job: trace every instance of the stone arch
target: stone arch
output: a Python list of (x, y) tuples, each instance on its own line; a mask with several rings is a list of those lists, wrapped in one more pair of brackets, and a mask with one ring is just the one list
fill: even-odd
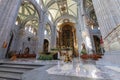
[(56, 26), (58, 21), (59, 22), (61, 19), (67, 19), (65, 18), (69, 19), (73, 19), (76, 23), (77, 22), (77, 18), (72, 15), (64, 15), (59, 17), (55, 20), (54, 24), (55, 23)]
[[(64, 15), (62, 16), (57, 18), (55, 22), (54, 22), (56, 27), (59, 27), (57, 25), (58, 21), (59, 23), (61, 19), (62, 20), (69, 19), (67, 20), (72, 19), (76, 22), (71, 22), (69, 22), (75, 24), (76, 23), (77, 23), (77, 18), (72, 15)], [(74, 30), (76, 27), (74, 24)], [(71, 25), (73, 26), (72, 24)]]
[[(13, 49), (14, 48), (14, 46), (11, 47), (12, 48), (12, 52), (13, 50), (16, 50), (18, 53), (21, 48), (22, 43), (20, 43), (22, 40), (23, 39), (23, 42), (24, 42), (24, 37), (21, 38), (21, 34), (19, 34), (19, 32), (23, 32), (22, 36), (25, 33), (23, 32), (22, 27), (19, 26), (24, 26), (29, 21), (34, 19), (38, 20), (38, 29), (39, 27), (43, 27), (43, 26), (41, 26), (40, 22), (41, 22), (41, 13), (42, 13), (42, 10), (39, 5), (35, 0), (21, 0), (21, 2), (19, 4), (21, 4), (18, 6), (18, 11), (16, 12), (16, 22), (15, 23), (17, 22), (18, 25), (15, 25), (13, 29), (13, 30), (15, 34), (14, 39), (15, 38), (15, 43), (12, 43), (12, 45), (15, 45), (17, 43), (18, 45), (15, 47), (15, 49)], [(17, 17), (19, 10), (22, 4), (26, 2), (30, 3), (33, 7), (36, 12), (36, 14), (38, 14), (38, 17), (35, 17), (35, 16), (31, 16), (32, 15), (28, 16), (28, 18), (24, 19), (23, 23), (19, 16)], [(30, 36), (31, 37), (31, 40), (35, 41), (34, 40), (39, 40), (37, 39), (37, 35), (35, 37), (32, 37)], [(25, 37), (25, 39), (28, 39)], [(16, 28), (16, 26), (18, 27)], [(16, 38), (16, 36), (18, 37)], [(37, 30), (36, 30), (37, 31)], [(18, 36), (17, 35), (18, 35)], [(36, 44), (36, 43), (35, 44)], [(23, 50), (23, 49), (22, 49)], [(33, 49), (32, 49), (33, 50)], [(36, 50), (36, 49), (35, 49)], [(37, 52), (36, 52), (37, 53)]]
[[(31, 20), (31, 19), (37, 19), (38, 20), (38, 23), (40, 23), (41, 20), (41, 12), (43, 11), (41, 10), (40, 6), (37, 3), (37, 2), (33, 0), (24, 0), (22, 1), (21, 5), (23, 5), (24, 8), (27, 10), (27, 15), (24, 15), (27, 18), (23, 19), (23, 21), (22, 24), (20, 26), (24, 26), (27, 21)], [(29, 11), (29, 9), (32, 9), (32, 11), (35, 12), (30, 15), (31, 11)], [(25, 4), (28, 4), (27, 7), (24, 7)], [(40, 24), (38, 24), (38, 27), (40, 27)], [(29, 5), (31, 5), (32, 8), (30, 8), (30, 6)], [(36, 17), (36, 13), (38, 17)], [(21, 6), (20, 6), (21, 7)], [(33, 6), (33, 7), (32, 6)], [(28, 8), (29, 8), (29, 9)], [(29, 13), (29, 14), (28, 14)], [(35, 13), (35, 14), (34, 13)], [(38, 19), (37, 19), (38, 18)]]
[(22, 2), (27, 1), (31, 3), (37, 11), (39, 18), (39, 22), (41, 19), (40, 20), (41, 15), (41, 12), (42, 10), (39, 5), (35, 0), (22, 0)]
[[(31, 17), (26, 18), (21, 25), (21, 28), (24, 27), (27, 22), (31, 20), (35, 20), (40, 21), (38, 20), (37, 19), (37, 18), (33, 16), (29, 16)], [(38, 27), (39, 27), (39, 26), (38, 25)]]

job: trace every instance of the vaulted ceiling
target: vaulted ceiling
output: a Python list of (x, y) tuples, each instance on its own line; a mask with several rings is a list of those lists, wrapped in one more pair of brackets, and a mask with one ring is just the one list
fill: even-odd
[(43, 4), (44, 8), (46, 8), (46, 9), (51, 16), (53, 21), (54, 21), (60, 17), (64, 15), (70, 15), (76, 17), (77, 17), (77, 2), (74, 0), (41, 0)]

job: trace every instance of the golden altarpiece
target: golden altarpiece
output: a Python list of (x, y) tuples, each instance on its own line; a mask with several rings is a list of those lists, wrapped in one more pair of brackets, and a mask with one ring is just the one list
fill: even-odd
[(72, 55), (77, 56), (76, 53), (77, 55), (77, 51), (76, 50), (78, 49), (75, 48), (76, 44), (76, 34), (75, 36), (76, 32), (73, 25), (69, 25), (72, 23), (69, 22), (67, 22), (65, 23), (58, 27), (60, 27), (60, 28), (58, 32), (57, 45), (61, 50), (64, 50), (69, 51), (67, 50), (72, 51)]

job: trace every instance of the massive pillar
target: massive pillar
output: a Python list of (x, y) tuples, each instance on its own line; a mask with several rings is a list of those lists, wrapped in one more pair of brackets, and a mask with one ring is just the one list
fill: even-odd
[(92, 48), (90, 37), (90, 34), (89, 29), (86, 23), (86, 17), (83, 4), (83, 0), (79, 0), (81, 1), (78, 1), (78, 21), (76, 27), (77, 25), (77, 30), (76, 31), (78, 40), (79, 54), (81, 50), (81, 47), (82, 43), (85, 43), (87, 51), (87, 53), (91, 53), (90, 52)]
[(44, 11), (41, 10), (40, 17), (39, 25), (37, 37), (38, 37), (38, 42), (37, 46), (38, 44), (37, 49), (37, 53), (36, 60), (38, 58), (40, 53), (43, 52), (43, 48), (44, 36), (44, 32), (46, 24), (45, 23), (45, 16)]
[(84, 6), (83, 1), (85, 0), (81, 0), (81, 7), (82, 19), (83, 23), (82, 21), (83, 27), (82, 34), (84, 44), (85, 42), (87, 53), (91, 53), (92, 51), (92, 44), (90, 34), (89, 26), (87, 24), (87, 15), (86, 15)]
[(98, 21), (99, 26), (101, 31), (101, 33), (104, 39), (104, 45), (106, 52), (103, 59), (104, 59), (111, 62), (118, 64), (120, 64), (119, 59), (120, 61), (119, 57), (120, 55), (120, 36), (119, 38), (120, 34), (120, 0), (108, 0), (110, 1), (106, 0), (91, 0), (93, 1), (93, 5), (95, 10)]
[(77, 3), (78, 9), (78, 18), (76, 26), (76, 32), (78, 45), (78, 51), (80, 54), (81, 50), (81, 45), (83, 41), (82, 34), (83, 27), (82, 16), (81, 9), (82, 11), (82, 5), (81, 1), (78, 1), (78, 5)]
[(107, 51), (111, 51), (120, 50), (120, 43), (119, 39), (120, 33), (119, 35), (120, 25), (120, 13), (119, 15), (120, 11), (119, 6), (120, 1), (118, 0), (108, 0), (110, 1), (104, 0), (93, 0), (93, 6), (94, 6), (97, 17), (101, 32), (105, 42), (105, 48)]
[(56, 26), (54, 24), (51, 32), (51, 48), (55, 48), (56, 46), (56, 41), (57, 33)]
[[(4, 58), (5, 56), (5, 55), (8, 45), (10, 38), (11, 29), (15, 26), (15, 22), (17, 17), (18, 12), (21, 2), (21, 0), (0, 0), (0, 58)], [(5, 45), (7, 46), (2, 46)]]

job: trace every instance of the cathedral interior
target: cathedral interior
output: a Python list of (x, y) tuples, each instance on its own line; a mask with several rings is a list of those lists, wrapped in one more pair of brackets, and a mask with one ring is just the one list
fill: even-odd
[(120, 80), (120, 22), (120, 0), (0, 0), (0, 80)]

